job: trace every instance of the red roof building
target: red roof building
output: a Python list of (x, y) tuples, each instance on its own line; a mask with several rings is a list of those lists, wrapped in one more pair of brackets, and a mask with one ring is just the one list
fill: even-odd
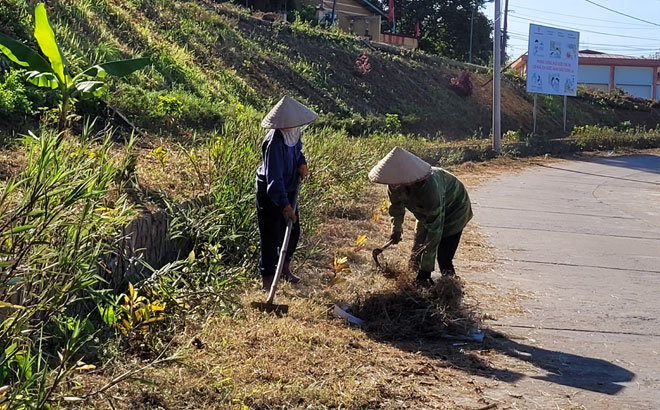
[[(579, 53), (578, 84), (594, 89), (610, 92), (618, 87), (627, 93), (636, 97), (660, 100), (660, 59), (655, 59), (603, 53), (591, 50), (581, 50)], [(527, 55), (522, 55), (510, 66), (526, 75), (527, 69)]]

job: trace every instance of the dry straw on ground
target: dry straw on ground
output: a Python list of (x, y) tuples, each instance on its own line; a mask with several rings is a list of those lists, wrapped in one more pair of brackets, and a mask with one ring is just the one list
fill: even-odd
[(471, 308), (463, 305), (463, 288), (460, 279), (453, 277), (444, 277), (436, 279), (434, 284), (428, 287), (421, 287), (413, 282), (407, 274), (405, 278), (400, 278), (394, 289), (389, 289), (368, 295), (364, 300), (360, 300), (353, 308), (355, 314), (366, 322), (365, 329), (387, 339), (404, 339), (409, 338), (413, 335), (418, 338), (437, 338), (448, 332), (462, 333), (466, 334), (478, 326), (475, 316)]

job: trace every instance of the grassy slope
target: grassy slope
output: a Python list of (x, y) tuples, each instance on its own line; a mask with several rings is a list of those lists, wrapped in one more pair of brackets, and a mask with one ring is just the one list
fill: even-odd
[[(434, 135), (441, 134), (450, 139), (487, 134), (490, 127), (491, 84), (483, 69), (472, 68), (473, 96), (464, 98), (458, 97), (449, 87), (449, 81), (467, 67), (451, 61), (408, 52), (397, 55), (373, 51), (354, 38), (297, 24), (286, 26), (253, 19), (242, 9), (208, 0), (182, 1), (133, 0), (129, 1), (97, 0), (59, 0), (50, 3), (57, 31), (73, 66), (82, 67), (88, 63), (136, 55), (153, 56), (154, 66), (131, 77), (129, 82), (115, 83), (108, 100), (127, 114), (135, 123), (153, 133), (166, 128), (166, 117), (158, 108), (158, 95), (173, 95), (184, 103), (173, 132), (218, 128), (227, 116), (234, 115), (238, 104), (251, 106), (262, 113), (284, 94), (292, 94), (326, 114), (324, 119), (327, 124), (347, 126), (352, 133), (364, 133), (375, 123), (383, 124), (384, 114), (397, 113), (403, 121), (404, 130)], [(623, 120), (653, 124), (660, 118), (645, 110), (642, 114), (604, 106), (592, 98), (571, 99), (568, 118), (577, 124), (592, 123), (617, 124)], [(503, 82), (503, 129), (531, 128), (531, 98), (522, 89), (522, 84), (513, 79)], [(560, 98), (541, 97), (539, 127), (540, 132), (556, 132), (561, 115)], [(363, 75), (356, 72), (355, 61), (363, 52), (369, 57), (371, 72)], [(11, 31), (14, 35), (26, 31), (27, 20)]]

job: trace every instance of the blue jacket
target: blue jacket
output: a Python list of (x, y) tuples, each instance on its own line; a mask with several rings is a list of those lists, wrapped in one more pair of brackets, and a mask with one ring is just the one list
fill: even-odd
[(295, 146), (291, 147), (285, 145), (281, 131), (277, 130), (270, 130), (266, 136), (262, 145), (263, 162), (258, 168), (256, 176), (257, 192), (266, 192), (271, 200), (281, 210), (285, 208), (289, 204), (288, 193), (295, 192), (298, 181), (298, 169), (301, 165), (306, 164), (306, 160), (302, 150), (302, 143), (300, 139)]

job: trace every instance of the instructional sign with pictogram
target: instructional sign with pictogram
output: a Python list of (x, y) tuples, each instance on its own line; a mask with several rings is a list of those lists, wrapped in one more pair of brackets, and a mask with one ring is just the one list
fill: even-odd
[(527, 76), (527, 91), (533, 93), (576, 96), (577, 91), (579, 39), (579, 32), (538, 25), (530, 23), (529, 34)]

